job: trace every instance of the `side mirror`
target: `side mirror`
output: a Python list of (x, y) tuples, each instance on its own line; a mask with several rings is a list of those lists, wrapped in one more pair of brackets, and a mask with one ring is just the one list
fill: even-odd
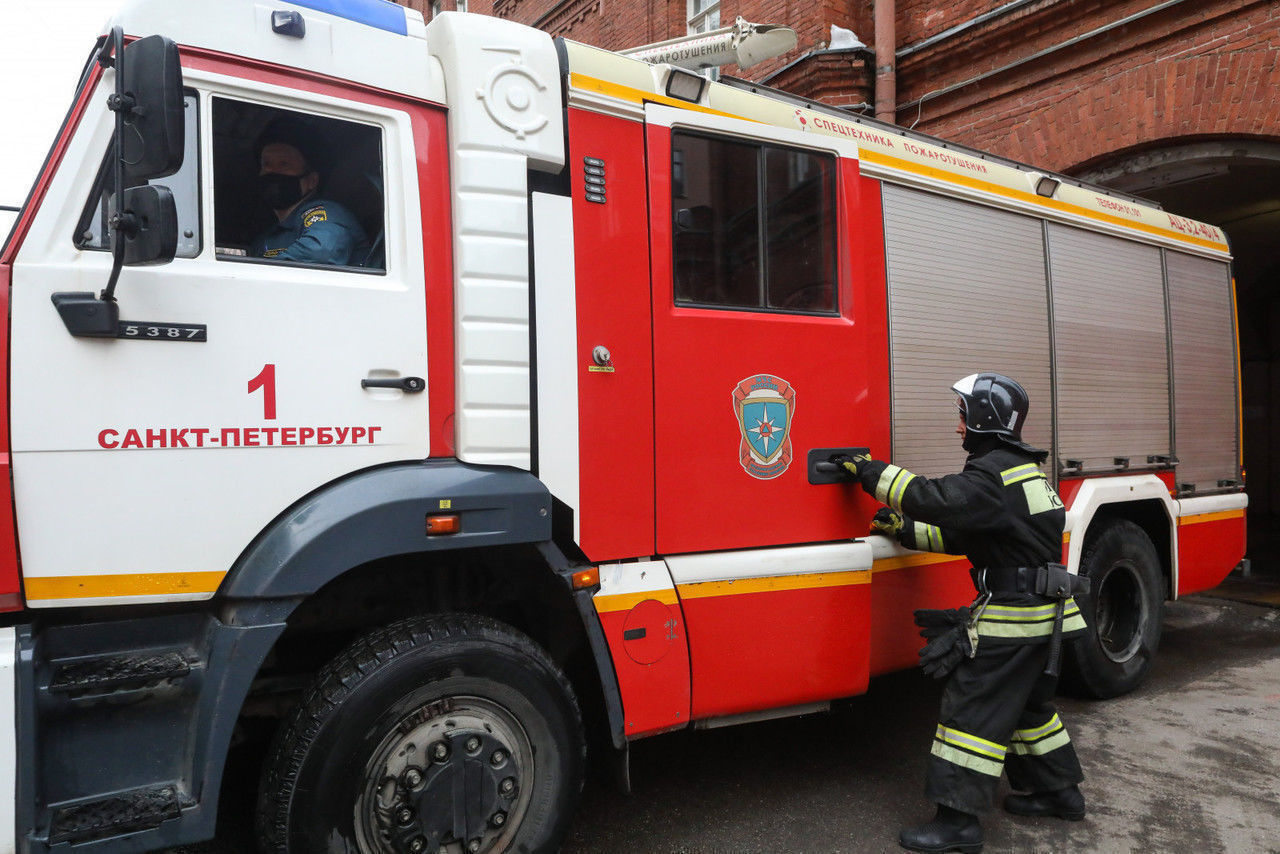
[(173, 41), (157, 34), (135, 41), (123, 51), (119, 69), (121, 84), (111, 106), (122, 114), (123, 132), (118, 138), (126, 183), (137, 183), (174, 174), (182, 165), (185, 129), (181, 70), (177, 46)]
[(171, 191), (165, 186), (145, 185), (125, 189), (120, 212), (113, 220), (112, 227), (120, 230), (124, 244), (122, 264), (126, 266), (140, 266), (170, 263), (175, 256), (178, 238), (176, 205)]

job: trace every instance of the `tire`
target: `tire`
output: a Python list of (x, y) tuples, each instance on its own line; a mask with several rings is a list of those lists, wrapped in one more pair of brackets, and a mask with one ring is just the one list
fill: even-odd
[(1064, 672), (1064, 686), (1072, 693), (1102, 700), (1131, 692), (1143, 682), (1156, 655), (1161, 635), (1161, 621), (1165, 587), (1160, 560), (1150, 539), (1140, 527), (1126, 520), (1113, 520), (1087, 539), (1079, 571), (1091, 580), (1091, 592), (1076, 598), (1088, 628), (1086, 634), (1071, 645)]
[(280, 730), (264, 767), (256, 817), (260, 849), (271, 854), (382, 854), (390, 852), (554, 851), (565, 832), (582, 787), (585, 747), (579, 710), (566, 676), (533, 641), (508, 626), (478, 615), (412, 617), (362, 637), (326, 666)]

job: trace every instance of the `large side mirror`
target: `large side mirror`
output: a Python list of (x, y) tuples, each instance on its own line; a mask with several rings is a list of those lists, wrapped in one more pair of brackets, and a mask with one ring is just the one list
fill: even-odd
[(144, 185), (125, 189), (118, 222), (112, 225), (120, 230), (124, 245), (123, 266), (137, 266), (171, 263), (175, 256), (178, 238), (176, 205), (172, 192), (165, 186)]
[(127, 183), (136, 183), (173, 174), (182, 165), (185, 129), (181, 70), (177, 46), (173, 41), (157, 34), (136, 41), (124, 49), (119, 71), (122, 80), (118, 96), (120, 103), (112, 108), (121, 111), (124, 127), (120, 139), (120, 154)]

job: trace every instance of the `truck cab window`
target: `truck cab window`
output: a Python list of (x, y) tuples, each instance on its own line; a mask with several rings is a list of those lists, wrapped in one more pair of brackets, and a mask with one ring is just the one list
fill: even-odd
[(385, 243), (381, 130), (377, 127), (216, 97), (212, 108), (214, 177), (215, 243), (218, 258), (379, 272), (385, 269)]
[(776, 146), (679, 132), (673, 134), (672, 165), (673, 268), (676, 304), (813, 314), (836, 314), (835, 157)]
[[(172, 175), (147, 182), (169, 188), (173, 195), (177, 212), (178, 226), (178, 240), (176, 257), (193, 258), (201, 251), (199, 143), (197, 96), (189, 91), (184, 97), (185, 143), (182, 167)], [(110, 251), (111, 247), (111, 235), (107, 224), (111, 209), (112, 151), (108, 151), (96, 178), (87, 204), (78, 222), (75, 237), (75, 245), (81, 249)]]

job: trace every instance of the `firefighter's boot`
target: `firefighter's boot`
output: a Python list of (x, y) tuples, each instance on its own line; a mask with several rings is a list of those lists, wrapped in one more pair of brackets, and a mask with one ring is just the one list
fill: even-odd
[(983, 849), (983, 832), (977, 816), (939, 804), (934, 819), (924, 824), (902, 830), (899, 837), (899, 844), (908, 850), (933, 854), (944, 852), (962, 852), (966, 854), (975, 854)]
[(1004, 799), (1003, 806), (1006, 811), (1016, 815), (1036, 817), (1055, 817), (1072, 821), (1078, 821), (1084, 818), (1086, 811), (1084, 798), (1077, 784), (1060, 790), (1023, 795), (1011, 794)]

